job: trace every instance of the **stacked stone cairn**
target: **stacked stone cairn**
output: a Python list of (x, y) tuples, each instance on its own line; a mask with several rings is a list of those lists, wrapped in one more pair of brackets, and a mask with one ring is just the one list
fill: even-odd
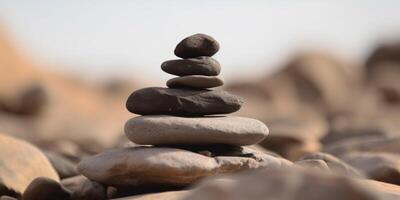
[[(90, 179), (110, 186), (126, 188), (153, 188), (185, 187), (205, 177), (225, 173), (230, 173), (245, 169), (259, 168), (264, 165), (268, 155), (247, 146), (255, 144), (263, 140), (268, 134), (268, 129), (265, 124), (257, 120), (248, 118), (224, 115), (238, 111), (243, 103), (242, 99), (225, 91), (207, 89), (224, 85), (223, 81), (216, 76), (220, 73), (220, 64), (212, 57), (219, 49), (219, 43), (210, 36), (203, 34), (196, 34), (182, 40), (176, 47), (174, 54), (183, 59), (169, 60), (164, 62), (161, 66), (162, 70), (170, 74), (180, 76), (170, 79), (167, 83), (168, 88), (156, 87), (145, 88), (135, 91), (129, 96), (126, 106), (130, 112), (141, 115), (130, 119), (125, 126), (126, 136), (137, 145), (104, 152), (84, 160), (79, 164), (78, 168), (83, 175)], [(269, 165), (272, 159), (268, 159)]]

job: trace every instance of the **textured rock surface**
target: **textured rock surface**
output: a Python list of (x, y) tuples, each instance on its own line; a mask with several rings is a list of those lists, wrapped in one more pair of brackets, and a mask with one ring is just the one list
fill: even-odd
[(373, 179), (381, 181), (400, 185), (400, 156), (397, 154), (388, 153), (358, 152), (355, 152), (347, 154), (342, 158), (349, 164), (363, 172), (369, 177)]
[(229, 144), (241, 146), (255, 144), (262, 140), (267, 136), (269, 131), (265, 124), (257, 120), (248, 118), (231, 116), (223, 117), (216, 116), (210, 117), (203, 117), (189, 118), (161, 115), (141, 116), (130, 119), (125, 126), (125, 132), (128, 138), (135, 143), (140, 144), (148, 144), (152, 145), (165, 144)]
[(240, 109), (243, 102), (241, 98), (224, 91), (208, 90), (171, 89), (169, 88), (151, 87), (138, 90), (132, 93), (129, 97), (126, 104), (128, 110), (133, 113), (137, 114), (146, 115), (164, 114), (171, 115), (190, 116), (220, 114), (226, 114), (234, 112)]
[(190, 76), (185, 76), (173, 78), (167, 81), (166, 85), (170, 88), (180, 88), (184, 87), (195, 88), (210, 88), (222, 86), (224, 84), (223, 80), (215, 76), (214, 76), (192, 75)]
[(175, 75), (180, 76), (195, 75), (216, 76), (220, 73), (221, 69), (221, 67), (218, 61), (210, 57), (207, 57), (204, 56), (200, 57), (187, 59), (183, 59), (169, 60), (162, 63), (161, 68), (164, 72)]
[(78, 166), (79, 171), (88, 178), (108, 185), (123, 186), (165, 185), (178, 186), (185, 186), (193, 183), (205, 177), (212, 175), (235, 172), (240, 170), (257, 168), (263, 166), (279, 166), (287, 164), (272, 156), (266, 155), (262, 160), (246, 157), (224, 156), (210, 157), (184, 150), (172, 148), (133, 147), (131, 148), (117, 149), (101, 153), (95, 156), (83, 160)]
[(396, 199), (396, 195), (390, 195), (383, 194), (362, 183), (352, 179), (325, 173), (318, 173), (309, 171), (290, 169), (265, 169), (254, 172), (250, 172), (208, 180), (201, 183), (184, 200), (208, 199), (209, 200), (226, 199), (243, 200), (247, 199), (260, 200), (297, 200), (301, 199), (314, 200), (335, 200), (339, 199), (344, 200), (351, 200), (355, 199), (364, 200), (392, 200)]
[(219, 49), (219, 43), (213, 38), (212, 37), (205, 34), (200, 34), (200, 33), (188, 37), (179, 42), (174, 51), (175, 55), (182, 58), (193, 58), (201, 56), (213, 56)]
[(32, 145), (28, 143), (12, 137), (0, 133), (0, 187), (4, 186), (10, 190), (21, 194), (26, 188), (32, 180), (38, 177), (46, 177), (58, 181), (59, 177), (47, 158), (41, 151)]

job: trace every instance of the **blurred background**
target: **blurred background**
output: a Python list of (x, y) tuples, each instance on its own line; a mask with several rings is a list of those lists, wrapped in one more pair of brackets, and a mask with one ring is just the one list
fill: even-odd
[(129, 94), (139, 88), (151, 86), (165, 86), (165, 82), (174, 76), (162, 72), (160, 66), (163, 61), (176, 58), (172, 51), (181, 39), (196, 33), (206, 33), (217, 39), (221, 45), (221, 50), (214, 56), (222, 65), (222, 77), (227, 81), (223, 89), (244, 97), (246, 101), (242, 109), (236, 115), (253, 117), (267, 123), (272, 134), (260, 145), (294, 161), (306, 152), (325, 151), (340, 156), (340, 147), (373, 139), (388, 139), (400, 137), (400, 11), (400, 1), (390, 0), (354, 0), (250, 1), (99, 1), (31, 1), (0, 0), (0, 132), (18, 137), (36, 144), (43, 150), (56, 153), (76, 162), (83, 156), (128, 143), (123, 134), (124, 122), (134, 115), (125, 110), (125, 102)]

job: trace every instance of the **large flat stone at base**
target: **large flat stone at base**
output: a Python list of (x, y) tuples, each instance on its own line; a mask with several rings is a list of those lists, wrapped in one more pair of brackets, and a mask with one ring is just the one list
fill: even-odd
[(132, 187), (149, 186), (154, 187), (162, 185), (167, 186), (187, 186), (205, 177), (219, 174), (236, 172), (241, 170), (258, 168), (266, 165), (271, 166), (276, 166), (287, 165), (287, 163), (278, 158), (268, 155), (256, 155), (257, 159), (249, 157), (223, 156), (211, 157), (206, 156), (186, 150), (171, 148), (141, 147), (131, 147), (107, 151), (81, 161), (78, 166), (78, 170), (85, 176), (90, 179), (107, 185), (125, 187)]
[(128, 138), (135, 143), (140, 144), (158, 145), (165, 144), (228, 144), (242, 146), (255, 144), (263, 140), (268, 134), (268, 129), (266, 125), (259, 121), (254, 119), (234, 116), (219, 116), (203, 117), (189, 118), (161, 115), (156, 115), (152, 116), (141, 116), (130, 119), (125, 126), (125, 132)]

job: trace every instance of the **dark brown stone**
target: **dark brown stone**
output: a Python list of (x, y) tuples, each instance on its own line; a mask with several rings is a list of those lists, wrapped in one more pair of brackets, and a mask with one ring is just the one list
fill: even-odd
[(193, 58), (201, 56), (213, 56), (219, 49), (219, 44), (215, 39), (210, 36), (203, 34), (195, 34), (184, 39), (177, 45), (174, 52), (176, 56), (183, 58)]
[(22, 200), (55, 200), (53, 199), (62, 200), (69, 200), (71, 196), (71, 192), (65, 188), (59, 183), (51, 179), (43, 177), (39, 177), (39, 178), (34, 179), (28, 187), (27, 187), (22, 196)]
[(224, 84), (222, 80), (219, 78), (215, 76), (208, 76), (196, 75), (192, 75), (190, 76), (185, 76), (173, 78), (167, 81), (167, 86), (170, 88), (199, 88), (201, 89), (206, 88), (210, 88), (222, 86)]
[(144, 88), (136, 91), (131, 94), (127, 101), (126, 106), (129, 111), (136, 114), (145, 115), (154, 115), (159, 114), (182, 116), (197, 116), (219, 114), (225, 114), (232, 113), (240, 109), (243, 102), (242, 98), (236, 96), (224, 91), (210, 90), (175, 89), (155, 87), (148, 88)]

